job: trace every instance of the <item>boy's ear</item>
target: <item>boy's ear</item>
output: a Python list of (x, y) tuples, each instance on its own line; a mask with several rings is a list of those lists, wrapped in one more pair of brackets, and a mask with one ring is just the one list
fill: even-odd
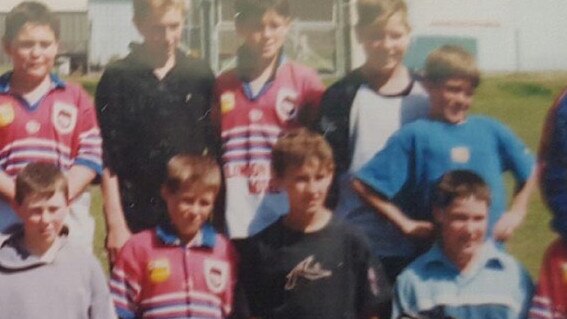
[(442, 208), (436, 207), (434, 207), (432, 208), (434, 220), (439, 225), (444, 217), (444, 213)]

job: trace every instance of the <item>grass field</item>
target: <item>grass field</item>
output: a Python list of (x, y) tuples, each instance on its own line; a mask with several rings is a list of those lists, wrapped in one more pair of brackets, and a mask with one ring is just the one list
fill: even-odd
[[(531, 150), (536, 151), (542, 125), (544, 117), (554, 98), (567, 83), (567, 73), (554, 73), (534, 73), (486, 75), (478, 90), (472, 112), (489, 115), (499, 119), (510, 127), (527, 143)], [(543, 253), (548, 244), (555, 236), (548, 228), (549, 213), (541, 200), (538, 192), (533, 196), (528, 217), (521, 229), (515, 234), (509, 244), (509, 250), (526, 265), (532, 275), (536, 279)], [(104, 225), (101, 210), (100, 190), (93, 186), (92, 191), (94, 195), (92, 211), (97, 220), (97, 227), (95, 251), (105, 265), (106, 259), (104, 252)], [(96, 85), (96, 79), (83, 79), (82, 83), (92, 94)]]

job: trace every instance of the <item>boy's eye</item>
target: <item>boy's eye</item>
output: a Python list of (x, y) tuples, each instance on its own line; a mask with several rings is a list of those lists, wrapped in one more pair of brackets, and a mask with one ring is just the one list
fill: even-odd
[(33, 47), (34, 46), (34, 42), (32, 41), (21, 41), (17, 43), (17, 46), (24, 49), (28, 49)]

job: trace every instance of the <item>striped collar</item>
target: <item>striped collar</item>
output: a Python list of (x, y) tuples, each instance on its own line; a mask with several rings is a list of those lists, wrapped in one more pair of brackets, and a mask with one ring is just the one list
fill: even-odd
[[(10, 71), (5, 73), (0, 76), (0, 93), (5, 93), (3, 94), (9, 93), (10, 89), (10, 81), (13, 73), (14, 72)], [(49, 74), (52, 84), (52, 88), (54, 89), (61, 88), (65, 88), (66, 83), (57, 75), (53, 73)]]
[[(187, 248), (194, 247), (214, 248), (216, 240), (216, 233), (213, 228), (209, 223), (205, 223), (192, 241), (187, 244)], [(156, 231), (157, 236), (164, 244), (172, 246), (181, 246), (182, 242), (173, 226), (170, 223), (157, 226)]]

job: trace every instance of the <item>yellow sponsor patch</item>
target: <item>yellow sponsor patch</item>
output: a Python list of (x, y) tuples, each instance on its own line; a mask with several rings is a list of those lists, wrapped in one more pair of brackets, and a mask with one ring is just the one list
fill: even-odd
[(149, 276), (151, 283), (160, 283), (166, 281), (171, 275), (170, 264), (168, 259), (156, 259), (158, 260), (153, 260), (149, 263), (148, 268)]
[(234, 93), (230, 92), (226, 92), (228, 93), (223, 93), (220, 98), (221, 109), (221, 113), (224, 114), (229, 112), (233, 110), (235, 106), (235, 97)]
[(6, 126), (10, 124), (14, 121), (15, 117), (14, 107), (10, 104), (3, 104), (1, 105), (0, 106), (0, 127), (2, 127)]

